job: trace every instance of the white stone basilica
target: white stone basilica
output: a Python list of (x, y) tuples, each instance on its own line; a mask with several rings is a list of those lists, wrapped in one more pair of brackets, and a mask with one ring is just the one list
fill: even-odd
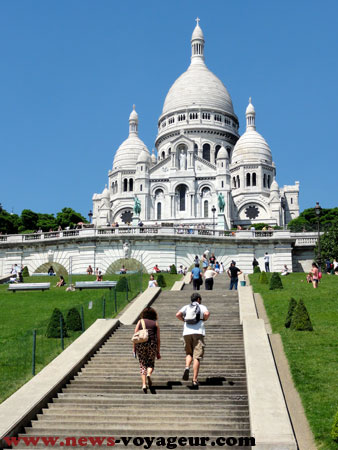
[[(204, 36), (198, 21), (191, 38), (191, 63), (187, 70), (177, 79), (168, 92), (158, 124), (158, 132), (155, 143), (157, 154), (150, 152), (138, 135), (138, 116), (134, 107), (129, 118), (129, 136), (116, 151), (112, 169), (108, 175), (109, 183), (101, 194), (93, 194), (93, 222), (98, 228), (116, 221), (120, 224), (132, 222), (135, 196), (142, 205), (140, 217), (144, 224), (165, 223), (184, 224), (213, 224), (215, 208), (218, 227), (231, 228), (237, 225), (247, 225), (263, 222), (272, 225), (283, 225), (299, 215), (299, 183), (279, 188), (275, 178), (276, 170), (269, 145), (256, 130), (255, 111), (250, 98), (246, 113), (246, 131), (240, 136), (238, 132), (239, 124), (229, 93), (223, 83), (207, 67), (204, 60)], [(223, 195), (225, 202), (224, 214), (219, 212), (218, 203), (219, 193)]]

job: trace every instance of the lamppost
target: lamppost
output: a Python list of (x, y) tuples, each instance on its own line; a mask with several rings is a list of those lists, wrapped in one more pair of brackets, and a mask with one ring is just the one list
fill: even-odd
[(2, 204), (0, 202), (0, 212), (2, 212)]
[(215, 236), (215, 216), (216, 210), (215, 206), (213, 206), (211, 212), (212, 210), (213, 218), (213, 233)]
[(321, 268), (321, 256), (320, 237), (320, 221), (321, 209), (322, 209), (319, 204), (319, 202), (316, 202), (315, 211), (317, 218), (317, 222), (318, 240), (318, 246), (317, 259), (319, 268)]
[(281, 199), (281, 206), (283, 210), (283, 223), (284, 227), (282, 228), (286, 229), (286, 200), (285, 196), (282, 196)]
[(88, 214), (89, 220), (89, 222), (91, 225), (93, 213), (91, 209)]

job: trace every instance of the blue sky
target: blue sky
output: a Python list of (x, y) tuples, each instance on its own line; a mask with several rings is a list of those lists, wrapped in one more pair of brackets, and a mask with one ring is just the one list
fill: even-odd
[(240, 134), (245, 130), (245, 109), (250, 95), (256, 110), (256, 127), (269, 143), (276, 166), (279, 186), (300, 181), (300, 210), (313, 206), (317, 200), (324, 207), (337, 207), (337, 141), (336, 137), (338, 98), (338, 48), (338, 1), (288, 0), (281, 2), (266, 0), (211, 1), (189, 0), (154, 1), (80, 0), (1, 0), (0, 5), (0, 142), (1, 154), (0, 201), (5, 209), (20, 214), (24, 207), (39, 212), (55, 213), (65, 206), (70, 206), (86, 215), (92, 206), (91, 200), (93, 193), (102, 191), (117, 148), (128, 135), (128, 118), (134, 102), (139, 116), (139, 134), (150, 150), (154, 147), (158, 120), (168, 90), (178, 76), (188, 68), (190, 60), (190, 38), (198, 15), (206, 40), (205, 52), (207, 65), (225, 84), (232, 98), (235, 111), (240, 121)]

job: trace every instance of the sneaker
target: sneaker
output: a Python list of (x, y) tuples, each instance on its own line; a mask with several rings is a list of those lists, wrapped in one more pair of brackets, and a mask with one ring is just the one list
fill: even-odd
[(193, 381), (192, 384), (193, 388), (198, 388), (199, 386), (199, 382), (197, 381)]
[(189, 380), (189, 368), (185, 368), (182, 379), (186, 381)]

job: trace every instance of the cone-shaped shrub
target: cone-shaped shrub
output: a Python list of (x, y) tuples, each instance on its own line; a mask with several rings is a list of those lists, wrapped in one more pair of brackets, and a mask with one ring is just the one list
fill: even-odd
[(257, 273), (261, 273), (260, 267), (259, 266), (255, 266), (254, 269), (254, 271), (252, 272)]
[(286, 328), (290, 328), (291, 323), (295, 308), (296, 308), (297, 304), (296, 300), (294, 298), (290, 298), (288, 312), (286, 317), (285, 326)]
[(262, 271), (259, 278), (259, 282), (262, 284), (268, 284), (268, 279), (267, 275), (265, 271)]
[(272, 290), (279, 289), (283, 289), (283, 286), (282, 281), (280, 277), (279, 273), (274, 272), (271, 277), (270, 282), (269, 289)]
[(80, 315), (77, 309), (77, 308), (74, 307), (69, 310), (66, 317), (66, 326), (68, 330), (77, 331), (83, 330), (82, 329), (82, 324)]
[(311, 322), (308, 311), (307, 310), (302, 299), (300, 299), (300, 300), (294, 311), (291, 322), (290, 329), (298, 331), (313, 331), (312, 323)]
[(159, 273), (157, 276), (157, 282), (159, 287), (166, 287), (166, 282), (164, 277), (162, 273)]
[(119, 292), (125, 292), (128, 285), (128, 289), (129, 289), (127, 277), (122, 275), (119, 279), (116, 286), (116, 291)]
[(175, 265), (174, 264), (170, 266), (170, 274), (177, 274), (177, 270)]
[(29, 271), (27, 266), (26, 265), (23, 269), (22, 274), (23, 277), (29, 277)]
[(55, 308), (50, 319), (49, 323), (47, 328), (46, 337), (51, 338), (57, 338), (61, 337), (60, 318), (61, 317), (63, 329), (63, 336), (66, 337), (68, 336), (66, 325), (63, 316), (61, 312), (58, 308)]
[(331, 434), (332, 439), (336, 442), (338, 442), (338, 411), (337, 414), (336, 413), (332, 429)]

